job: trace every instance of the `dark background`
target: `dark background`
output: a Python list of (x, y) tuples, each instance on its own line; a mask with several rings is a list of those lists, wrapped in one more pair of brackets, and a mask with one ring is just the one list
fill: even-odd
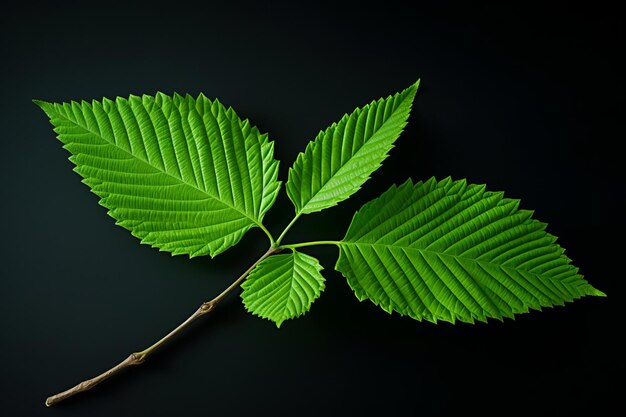
[[(623, 169), (624, 113), (623, 16), (614, 9), (593, 7), (475, 4), (463, 6), (415, 2), (411, 8), (385, 0), (371, 9), (364, 3), (330, 7), (260, 2), (256, 5), (172, 2), (145, 6), (89, 2), (6, 5), (0, 14), (2, 220), (0, 301), (2, 334), (0, 414), (4, 416), (407, 415), (434, 416), (465, 412), (474, 415), (603, 415), (624, 391), (623, 259), (624, 203)], [(74, 172), (43, 113), (30, 100), (62, 101), (162, 92), (204, 93), (234, 107), (274, 139), (283, 180), (291, 163), (318, 131), (361, 104), (404, 88), (419, 78), (423, 79), (408, 126), (389, 159), (357, 195), (336, 207), (302, 219), (286, 240), (341, 239), (355, 210), (394, 183), (449, 175), (503, 190), (537, 212), (591, 283), (609, 295), (487, 324), (433, 325), (386, 314), (368, 302), (359, 303), (333, 266), (337, 255), (335, 247), (310, 248), (326, 268), (327, 289), (305, 317), (285, 323), (282, 328), (247, 314), (236, 296), (142, 365), (52, 409), (44, 408), (45, 397), (103, 371), (132, 352), (150, 344), (227, 285), (265, 250), (265, 237), (255, 228), (239, 245), (213, 260), (173, 257), (140, 244), (110, 218)], [(265, 223), (278, 233), (292, 217), (292, 206), (283, 191)]]

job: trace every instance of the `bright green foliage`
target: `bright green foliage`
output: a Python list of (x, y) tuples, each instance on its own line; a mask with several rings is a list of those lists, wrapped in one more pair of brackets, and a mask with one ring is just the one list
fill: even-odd
[(323, 269), (316, 258), (293, 250), (292, 253), (275, 255), (266, 259), (256, 266), (242, 286), (244, 290), (242, 294), (242, 298), (246, 309), (252, 313), (275, 322), (279, 328), (284, 320), (299, 316), (308, 311), (314, 300), (318, 298), (325, 286), (323, 276), (319, 273)]
[(70, 159), (76, 166), (75, 170), (101, 199), (100, 203), (109, 209), (109, 214), (144, 243), (175, 254), (187, 254), (191, 256), (216, 255), (237, 243), (249, 228), (261, 225), (261, 220), (276, 198), (280, 185), (277, 180), (278, 162), (273, 159), (273, 144), (246, 120), (242, 121), (233, 110), (200, 94), (197, 99), (176, 95), (172, 98), (158, 92), (156, 97), (147, 96), (78, 103), (53, 104), (40, 101), (36, 102), (49, 116), (59, 138), (72, 155)]
[(533, 212), (518, 209), (519, 200), (505, 199), (501, 193), (487, 192), (484, 187), (446, 179), (439, 182), (432, 179), (424, 183), (413, 184), (410, 180), (398, 187), (394, 186), (377, 199), (366, 204), (355, 216), (344, 240), (340, 245), (340, 256), (336, 267), (346, 278), (360, 300), (369, 299), (389, 313), (394, 311), (417, 319), (472, 322), (492, 317), (500, 319), (547, 306), (559, 305), (586, 295), (605, 295), (586, 282), (555, 242), (556, 238), (545, 232), (546, 225), (531, 218)]
[(290, 170), (286, 187), (288, 195), (295, 206), (297, 215), (319, 211), (337, 204), (353, 195), (377, 168), (378, 169), (406, 124), (419, 82), (398, 94), (371, 103), (362, 108), (357, 108), (351, 115), (347, 115), (324, 131), (319, 133), (315, 140), (309, 143), (304, 153), (300, 154)]
[(145, 243), (174, 254), (217, 255), (237, 243), (248, 229), (258, 226), (270, 237), (273, 253), (291, 248), (291, 253), (270, 256), (260, 262), (243, 283), (243, 301), (248, 311), (277, 323), (304, 314), (325, 287), (318, 260), (294, 249), (315, 244), (337, 244), (341, 252), (335, 268), (344, 275), (360, 300), (369, 299), (389, 313), (393, 311), (418, 319), (471, 322), (506, 317), (547, 306), (560, 305), (586, 295), (604, 296), (584, 280), (551, 235), (545, 232), (546, 225), (531, 218), (532, 212), (518, 209), (519, 202), (464, 181), (437, 180), (394, 186), (356, 213), (343, 242), (325, 241), (280, 245), (282, 238), (299, 216), (332, 207), (355, 193), (384, 160), (406, 124), (419, 82), (399, 93), (371, 103), (346, 116), (317, 136), (298, 157), (289, 173), (286, 192), (296, 207), (296, 216), (276, 241), (262, 224), (263, 217), (274, 202), (279, 190), (278, 163), (273, 157), (273, 143), (231, 109), (203, 96), (133, 96), (123, 99), (58, 104), (36, 101), (48, 115), (78, 172), (113, 218)]

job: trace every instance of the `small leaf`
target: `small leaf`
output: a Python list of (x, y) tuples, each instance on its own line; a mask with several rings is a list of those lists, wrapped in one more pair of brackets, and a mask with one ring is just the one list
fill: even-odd
[(289, 197), (295, 206), (297, 215), (319, 211), (336, 205), (358, 191), (362, 185), (374, 171), (378, 169), (402, 131), (406, 124), (419, 81), (407, 89), (385, 99), (380, 99), (354, 111), (351, 115), (347, 115), (324, 131), (319, 133), (315, 140), (309, 143), (304, 153), (300, 153), (289, 173), (286, 189)]
[(586, 295), (605, 296), (583, 279), (552, 235), (545, 232), (546, 225), (531, 218), (533, 212), (518, 209), (519, 201), (505, 198), (499, 193), (486, 191), (484, 186), (466, 184), (465, 180), (453, 181), (448, 178), (439, 182), (434, 179), (414, 185), (410, 180), (398, 187), (394, 186), (378, 198), (368, 203), (355, 215), (340, 249), (340, 255), (336, 267), (347, 279), (359, 300), (369, 299), (389, 313), (394, 311), (417, 319), (471, 322), (491, 317), (500, 319), (543, 307), (560, 305)]
[(246, 120), (241, 120), (232, 109), (201, 95), (196, 99), (177, 95), (171, 97), (158, 93), (155, 97), (147, 96), (91, 102), (55, 104), (35, 101), (50, 118), (58, 137), (72, 155), (70, 159), (76, 166), (75, 171), (79, 173), (119, 225), (129, 230), (144, 243), (175, 254), (187, 254), (191, 256), (216, 255), (236, 244), (251, 227), (260, 226), (264, 215), (276, 198), (280, 185), (277, 180), (278, 162), (273, 159), (273, 144)]
[(311, 305), (319, 296), (325, 287), (325, 280), (319, 272), (323, 269), (316, 258), (293, 250), (292, 254), (280, 254), (269, 257), (256, 266), (242, 285), (243, 290), (242, 297), (245, 306), (248, 311), (261, 317), (274, 321), (279, 328), (283, 321), (302, 315), (309, 310)]

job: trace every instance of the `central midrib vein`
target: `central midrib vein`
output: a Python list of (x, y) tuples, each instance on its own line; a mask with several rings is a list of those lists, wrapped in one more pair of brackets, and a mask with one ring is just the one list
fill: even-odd
[(387, 248), (409, 249), (432, 254), (439, 256), (444, 256), (453, 258), (466, 260), (472, 262), (481, 263), (490, 265), (510, 270), (521, 271), (546, 279), (553, 279), (550, 277), (546, 277), (542, 274), (525, 269), (506, 266), (488, 261), (484, 261), (457, 255), (434, 251), (432, 250), (407, 246), (377, 243), (354, 242), (346, 241), (342, 241), (341, 245), (370, 246), (381, 246)]

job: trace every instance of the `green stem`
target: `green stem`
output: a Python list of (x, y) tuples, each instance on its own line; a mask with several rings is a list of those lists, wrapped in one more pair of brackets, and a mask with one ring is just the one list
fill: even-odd
[(257, 223), (257, 224), (263, 231), (268, 237), (269, 238), (271, 247), (275, 247), (278, 246), (279, 242), (280, 241), (275, 241), (272, 235), (264, 225), (260, 222)]
[(286, 227), (276, 241), (276, 245), (279, 246), (282, 240), (286, 234), (299, 218), (302, 214), (303, 213), (298, 213), (291, 221)]
[(334, 245), (339, 246), (343, 243), (340, 241), (313, 241), (309, 242), (303, 242), (294, 244), (284, 245), (278, 246), (282, 249), (293, 249), (301, 247), (315, 246), (320, 245)]
[(125, 368), (143, 363), (149, 355), (161, 346), (166, 343), (200, 317), (212, 311), (217, 305), (221, 301), (230, 293), (241, 284), (252, 270), (261, 262), (268, 257), (282, 250), (282, 248), (272, 247), (263, 255), (236, 280), (221, 293), (211, 300), (204, 303), (190, 316), (183, 322), (170, 332), (152, 345), (144, 350), (132, 353), (124, 360), (105, 372), (93, 378), (86, 380), (71, 388), (58, 394), (48, 397), (45, 403), (47, 406), (51, 406), (65, 399), (81, 392), (87, 391)]

